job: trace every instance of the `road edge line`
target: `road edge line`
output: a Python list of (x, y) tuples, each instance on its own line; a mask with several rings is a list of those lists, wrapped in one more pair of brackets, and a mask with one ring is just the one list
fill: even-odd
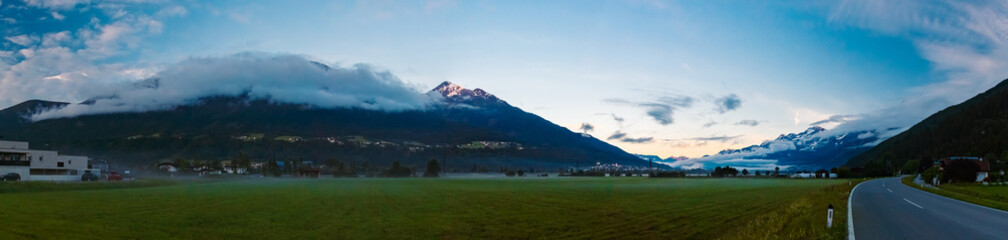
[[(944, 198), (951, 200), (960, 202), (977, 207), (986, 209), (999, 212), (1008, 213), (1008, 211), (1003, 210), (985, 206), (965, 201), (935, 193), (920, 189), (919, 188), (902, 183), (902, 177), (899, 177), (902, 186), (908, 187), (908, 188), (922, 192), (926, 194), (929, 194)], [(946, 191), (948, 190), (943, 190)]]
[(849, 195), (848, 202), (847, 211), (848, 209), (848, 218), (847, 216), (848, 224), (848, 240), (855, 240), (854, 227), (852, 213), (853, 206), (852, 203), (853, 194), (857, 187), (864, 182), (859, 182), (859, 184), (854, 186), (851, 191)]

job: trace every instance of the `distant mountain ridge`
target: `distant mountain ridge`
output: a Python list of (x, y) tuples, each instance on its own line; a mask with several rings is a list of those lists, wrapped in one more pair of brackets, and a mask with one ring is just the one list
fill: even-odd
[[(878, 140), (878, 134), (873, 131), (858, 131), (835, 136), (824, 135), (826, 129), (818, 126), (813, 126), (800, 133), (783, 134), (775, 139), (766, 141), (760, 144), (738, 149), (732, 149), (722, 150), (717, 154), (698, 159), (703, 162), (705, 168), (728, 165), (742, 167), (762, 167), (754, 163), (784, 166), (790, 170), (809, 170), (828, 169), (843, 165), (850, 157), (858, 154), (868, 149), (870, 144)], [(752, 163), (748, 165), (747, 160)]]
[[(207, 96), (193, 103), (159, 111), (98, 114), (31, 122), (26, 120), (38, 106), (63, 107), (66, 103), (30, 101), (0, 111), (0, 134), (11, 140), (29, 141), (35, 146), (49, 146), (53, 149), (136, 165), (172, 158), (223, 159), (240, 152), (258, 159), (297, 158), (320, 160), (335, 158), (358, 163), (387, 164), (394, 160), (418, 166), (433, 158), (448, 158), (448, 168), (467, 169), (476, 165), (492, 167), (533, 167), (551, 170), (598, 162), (646, 167), (647, 162), (603, 141), (574, 132), (513, 106), (481, 89), (470, 90), (446, 81), (427, 94), (440, 94), (444, 99), (444, 104), (434, 105), (431, 109), (390, 112), (352, 108), (318, 108), (303, 104), (280, 103), (246, 96)], [(157, 80), (144, 81), (143, 87), (157, 86)]]
[(60, 108), (70, 104), (69, 103), (38, 100), (29, 100), (12, 106), (0, 111), (0, 123), (16, 123), (21, 124), (31, 122), (27, 117), (41, 112)]

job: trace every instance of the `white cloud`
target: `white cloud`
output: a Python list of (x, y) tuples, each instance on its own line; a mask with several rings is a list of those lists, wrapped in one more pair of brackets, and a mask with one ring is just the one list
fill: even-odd
[(101, 59), (120, 54), (126, 51), (137, 48), (144, 38), (159, 34), (163, 29), (163, 24), (159, 21), (146, 16), (140, 15), (141, 16), (124, 17), (117, 21), (107, 24), (94, 23), (93, 29), (83, 29), (78, 32), (78, 37), (83, 40), (85, 47), (77, 52), (81, 54), (93, 59)]
[[(14, 43), (16, 48), (0, 55), (0, 97), (0, 105), (8, 106), (30, 99), (43, 99), (59, 101), (77, 101), (92, 97), (92, 93), (115, 86), (119, 83), (135, 79), (142, 74), (151, 75), (152, 69), (142, 64), (120, 61), (108, 62), (104, 59), (129, 53), (143, 46), (145, 38), (160, 34), (164, 25), (158, 20), (142, 11), (124, 11), (132, 4), (162, 4), (142, 2), (114, 2), (101, 4), (95, 7), (82, 7), (80, 11), (95, 14), (89, 23), (79, 26), (51, 23), (51, 26), (68, 27), (47, 32), (7, 36), (3, 39)], [(89, 4), (89, 1), (28, 1), (29, 6), (52, 9), (44, 12), (56, 19), (65, 18), (59, 11), (83, 4)], [(173, 14), (178, 14), (179, 10), (175, 9)], [(88, 9), (99, 9), (94, 12)]]
[(64, 10), (72, 8), (79, 4), (86, 4), (90, 3), (90, 0), (25, 0), (25, 3), (30, 6), (47, 8), (55, 10)]
[(184, 16), (188, 14), (188, 10), (184, 7), (179, 5), (174, 5), (172, 6), (164, 7), (155, 14), (155, 16), (164, 17)]
[(78, 92), (99, 88), (108, 81), (112, 81), (119, 78), (107, 73), (112, 67), (95, 65), (90, 61), (81, 57), (66, 47), (46, 47), (42, 48), (28, 48), (20, 50), (19, 54), (23, 56), (23, 60), (0, 70), (0, 94), (2, 103), (8, 106), (25, 100), (40, 98), (61, 101), (71, 100), (78, 97)]
[(840, 2), (832, 9), (830, 16), (832, 22), (873, 30), (888, 35), (904, 37), (911, 40), (922, 57), (932, 63), (933, 71), (940, 76), (944, 76), (946, 80), (910, 89), (905, 99), (899, 104), (862, 115), (860, 119), (850, 120), (823, 134), (837, 135), (860, 130), (875, 130), (885, 137), (893, 136), (941, 109), (961, 102), (992, 87), (1008, 76), (1008, 2), (908, 1), (888, 1), (852, 0)]
[(43, 35), (42, 42), (42, 47), (54, 47), (63, 46), (67, 41), (71, 40), (72, 37), (69, 31), (60, 31), (62, 32), (51, 33), (47, 33)]
[(769, 154), (777, 152), (796, 149), (794, 142), (773, 140), (769, 142), (768, 147), (756, 147), (750, 150), (724, 154), (719, 154), (677, 161), (668, 164), (669, 166), (687, 169), (693, 169), (688, 166), (702, 166), (706, 164), (722, 165), (731, 164), (746, 166), (751, 167), (748, 169), (773, 169), (776, 165), (777, 160), (767, 159), (761, 159), (758, 157), (763, 157)]
[[(153, 75), (157, 82), (157, 88), (136, 88), (132, 82), (86, 92), (77, 95), (104, 96), (115, 96), (115, 98), (98, 100), (94, 105), (72, 105), (62, 109), (33, 115), (34, 120), (100, 113), (158, 110), (189, 103), (202, 97), (219, 95), (234, 96), (245, 94), (253, 98), (269, 99), (273, 101), (304, 104), (327, 108), (344, 107), (394, 111), (424, 109), (439, 100), (417, 90), (386, 71), (379, 71), (368, 65), (358, 64), (351, 67), (332, 67), (325, 69), (301, 56), (254, 53), (244, 53), (226, 57), (196, 58), (183, 61)], [(46, 79), (59, 81), (63, 76)]]
[(60, 21), (65, 19), (65, 16), (54, 11), (52, 12), (51, 13), (52, 17), (57, 20), (61, 20)]
[(19, 35), (7, 37), (6, 38), (7, 40), (18, 45), (25, 46), (29, 46), (34, 45), (37, 41), (38, 43), (38, 37), (24, 34)]

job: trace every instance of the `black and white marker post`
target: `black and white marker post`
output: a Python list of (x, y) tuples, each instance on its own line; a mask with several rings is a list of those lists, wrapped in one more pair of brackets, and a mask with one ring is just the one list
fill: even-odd
[(831, 228), (832, 227), (833, 217), (833, 205), (831, 204), (829, 204), (827, 214), (827, 228)]

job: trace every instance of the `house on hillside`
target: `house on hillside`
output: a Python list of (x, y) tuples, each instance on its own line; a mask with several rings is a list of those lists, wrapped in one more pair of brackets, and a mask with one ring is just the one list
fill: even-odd
[(944, 171), (946, 167), (952, 165), (953, 163), (966, 162), (970, 163), (976, 166), (977, 169), (975, 181), (977, 182), (981, 182), (988, 177), (988, 173), (990, 170), (990, 163), (989, 161), (979, 157), (949, 157), (940, 159), (936, 164), (940, 166), (940, 170)]
[(297, 170), (297, 176), (300, 177), (318, 178), (319, 177), (321, 172), (321, 168), (314, 165), (312, 161), (304, 161), (299, 164), (299, 166)]
[(246, 174), (248, 169), (246, 167), (237, 165), (237, 162), (230, 160), (221, 161), (221, 163), (222, 173), (235, 174)]
[(170, 161), (165, 161), (163, 162), (162, 162), (157, 165), (159, 170), (164, 171), (171, 173), (179, 172), (178, 171), (178, 169), (175, 163)]

